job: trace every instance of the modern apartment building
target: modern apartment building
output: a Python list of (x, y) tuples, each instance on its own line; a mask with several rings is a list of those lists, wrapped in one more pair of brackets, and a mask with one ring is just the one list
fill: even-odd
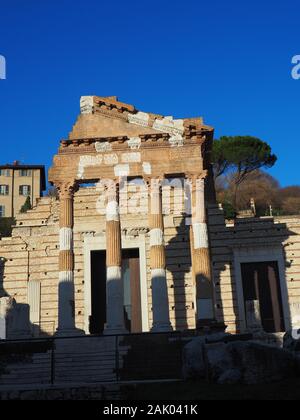
[(16, 161), (12, 164), (0, 165), (0, 217), (14, 217), (19, 213), (21, 208), (24, 204), (28, 196), (30, 197), (32, 206), (35, 206), (38, 198), (42, 196), (42, 192), (46, 189), (45, 167), (41, 165), (24, 165)]

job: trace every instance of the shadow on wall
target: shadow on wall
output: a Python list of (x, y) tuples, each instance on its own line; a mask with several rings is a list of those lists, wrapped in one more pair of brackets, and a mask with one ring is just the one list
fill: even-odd
[(8, 294), (4, 288), (5, 259), (0, 257), (0, 340), (6, 339), (10, 340), (21, 339), (26, 339), (38, 337), (47, 337), (47, 334), (41, 330), (40, 325), (31, 323), (30, 318), (30, 308), (29, 304), (17, 303), (15, 299)]
[(170, 309), (175, 312), (175, 330), (188, 330), (188, 310), (194, 309), (188, 305), (193, 305), (193, 299), (191, 298), (191, 302), (187, 302), (188, 281), (185, 279), (187, 273), (191, 273), (192, 269), (191, 264), (191, 258), (189, 232), (189, 226), (186, 225), (185, 221), (185, 217), (183, 217), (179, 226), (176, 227), (176, 235), (167, 243), (165, 248), (166, 254), (166, 259), (167, 271), (172, 274), (174, 298), (174, 305), (170, 305)]
[[(214, 275), (218, 322), (223, 322), (228, 325), (228, 330), (235, 330), (239, 333), (249, 330), (255, 332), (260, 323), (264, 331), (270, 333), (284, 332), (290, 329), (292, 322), (286, 275), (286, 255), (284, 243), (288, 239), (298, 234), (290, 230), (285, 223), (275, 223), (272, 218), (261, 219), (255, 218), (237, 219), (232, 226), (227, 226), (222, 218), (223, 212), (215, 208), (210, 216), (210, 239), (212, 250), (212, 262)], [(247, 255), (243, 261), (243, 256), (238, 258), (237, 267), (235, 267), (235, 251), (243, 249), (247, 249), (242, 253), (246, 255), (248, 249), (252, 249), (250, 259)], [(244, 319), (241, 319), (239, 305), (242, 301), (244, 308)], [(267, 259), (263, 262), (263, 255), (267, 255)], [(256, 318), (256, 326), (251, 322)], [(237, 276), (237, 272), (241, 272), (241, 277)], [(229, 275), (223, 275), (226, 270)]]

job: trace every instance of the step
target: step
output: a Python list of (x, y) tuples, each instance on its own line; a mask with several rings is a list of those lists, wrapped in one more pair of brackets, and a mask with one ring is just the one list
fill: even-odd
[(110, 369), (108, 370), (102, 370), (98, 372), (96, 371), (92, 372), (94, 371), (83, 372), (85, 371), (78, 372), (60, 371), (56, 371), (55, 373), (55, 377), (57, 378), (68, 377), (66, 378), (77, 377), (75, 378), (82, 377), (88, 378), (95, 376), (103, 376), (109, 375), (114, 376), (115, 374), (116, 373), (112, 370)]

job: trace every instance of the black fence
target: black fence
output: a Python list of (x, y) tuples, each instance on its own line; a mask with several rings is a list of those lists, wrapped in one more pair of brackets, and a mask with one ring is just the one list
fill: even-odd
[(66, 337), (68, 338), (57, 337), (41, 339), (6, 341), (0, 341), (0, 386), (30, 385), (37, 384), (61, 384), (80, 383), (84, 384), (97, 383), (131, 381), (182, 379), (182, 363), (183, 347), (191, 338), (191, 334), (185, 335), (181, 333), (148, 333), (142, 334)]

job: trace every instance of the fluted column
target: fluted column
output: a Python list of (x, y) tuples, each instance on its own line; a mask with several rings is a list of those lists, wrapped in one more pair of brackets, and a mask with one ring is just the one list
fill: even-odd
[(73, 205), (75, 186), (73, 182), (65, 182), (67, 183), (57, 185), (60, 203), (60, 212), (59, 225), (60, 223), (59, 240), (60, 249), (59, 254), (59, 268), (58, 313), (58, 324), (57, 335), (75, 335), (79, 332), (75, 326), (75, 307), (74, 284), (74, 262), (73, 239)]
[(193, 272), (195, 281), (196, 289), (197, 313), (196, 317), (198, 326), (208, 324), (215, 320), (214, 295), (214, 291), (211, 264), (209, 244), (205, 200), (205, 179), (194, 177), (188, 179), (191, 186), (192, 221), (190, 231), (192, 258)]
[(119, 197), (118, 184), (113, 181), (106, 186), (106, 255), (107, 277), (106, 293), (107, 313), (107, 317), (105, 329), (105, 334), (119, 334), (126, 333), (124, 315), (124, 288), (122, 276), (122, 257), (121, 234), (119, 203)]
[(154, 179), (148, 182), (149, 194), (149, 217), (150, 239), (150, 261), (151, 275), (152, 297), (153, 324), (152, 331), (155, 332), (171, 331), (172, 329), (170, 321), (169, 306), (166, 272), (166, 263), (164, 239), (164, 226), (162, 210), (162, 199), (161, 180)]

